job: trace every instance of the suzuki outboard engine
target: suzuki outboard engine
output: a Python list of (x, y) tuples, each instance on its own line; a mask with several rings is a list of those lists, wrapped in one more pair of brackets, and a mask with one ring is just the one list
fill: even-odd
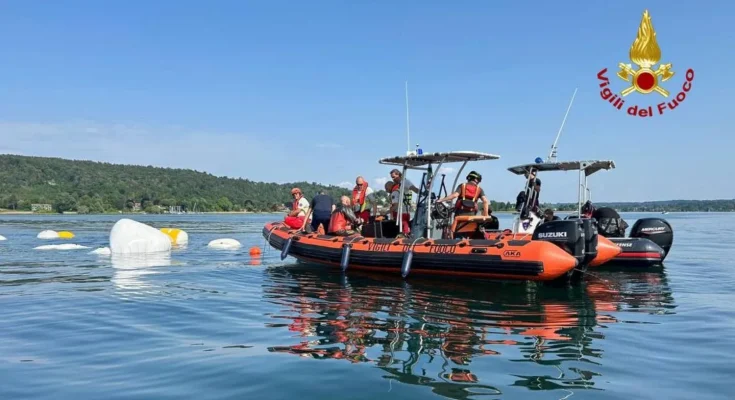
[(585, 270), (587, 266), (597, 255), (598, 235), (598, 228), (595, 220), (586, 218), (581, 220), (582, 222), (582, 228), (584, 233), (584, 237), (585, 251), (584, 249), (585, 257), (583, 263)]
[(631, 227), (630, 237), (635, 238), (645, 238), (650, 240), (655, 243), (664, 250), (664, 254), (667, 255), (673, 243), (673, 229), (669, 223), (665, 220), (660, 218), (643, 218), (636, 221), (632, 228)]
[(557, 220), (547, 222), (537, 226), (532, 235), (532, 240), (540, 240), (552, 242), (557, 245), (576, 258), (580, 266), (586, 258), (585, 249), (585, 240), (583, 222), (579, 220)]

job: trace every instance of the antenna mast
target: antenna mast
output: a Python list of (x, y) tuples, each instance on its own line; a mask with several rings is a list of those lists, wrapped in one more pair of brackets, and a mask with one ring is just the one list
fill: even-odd
[(407, 149), (407, 154), (411, 151), (410, 140), (410, 128), (409, 111), (408, 90), (408, 85), (406, 80), (405, 83), (405, 90), (406, 112), (406, 117)]
[(546, 161), (555, 161), (556, 159), (557, 144), (559, 139), (566, 120), (577, 92), (577, 88), (575, 88), (573, 95), (565, 114), (564, 118), (557, 134), (557, 136), (552, 146), (548, 157)]

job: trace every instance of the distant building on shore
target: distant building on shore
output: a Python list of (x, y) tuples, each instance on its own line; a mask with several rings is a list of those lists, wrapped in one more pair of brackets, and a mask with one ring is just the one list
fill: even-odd
[(32, 204), (31, 207), (31, 211), (34, 212), (41, 212), (48, 211), (48, 212), (52, 211), (52, 205), (50, 204)]

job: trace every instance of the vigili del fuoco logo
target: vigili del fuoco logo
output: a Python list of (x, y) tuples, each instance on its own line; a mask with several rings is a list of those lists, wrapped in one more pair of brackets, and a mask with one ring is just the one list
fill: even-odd
[[(676, 95), (672, 95), (661, 83), (669, 81), (675, 74), (672, 63), (660, 64), (654, 70), (654, 66), (661, 60), (661, 50), (657, 42), (656, 35), (648, 10), (645, 10), (635, 39), (629, 51), (630, 62), (636, 64), (637, 68), (629, 64), (619, 63), (617, 77), (630, 84), (618, 93), (612, 92), (610, 79), (606, 75), (608, 69), (604, 68), (597, 75), (601, 89), (600, 96), (618, 110), (623, 110), (625, 106), (628, 115), (643, 117), (652, 117), (656, 115), (663, 115), (666, 110), (673, 110), (683, 103), (692, 88), (694, 72), (691, 68), (686, 71), (684, 81)], [(627, 96), (637, 91), (641, 96), (655, 93), (666, 98), (654, 106), (626, 105)]]

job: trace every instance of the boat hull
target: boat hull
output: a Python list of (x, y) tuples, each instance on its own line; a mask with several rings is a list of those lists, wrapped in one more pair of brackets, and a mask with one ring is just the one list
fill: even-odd
[(359, 269), (401, 275), (405, 254), (411, 251), (412, 256), (408, 275), (437, 275), (512, 280), (549, 281), (568, 276), (578, 264), (578, 260), (553, 243), (537, 240), (516, 240), (511, 237), (499, 240), (421, 239), (403, 239), (344, 237), (299, 233), (286, 227), (280, 222), (265, 224), (263, 236), (274, 249), (282, 250), (290, 239), (288, 255), (300, 260), (339, 268), (342, 264), (345, 246), (349, 246), (349, 258), (346, 264), (347, 269)]
[(607, 265), (626, 266), (658, 266), (662, 264), (666, 256), (666, 252), (658, 245), (652, 241), (646, 238), (610, 238), (608, 239), (622, 249), (621, 253), (608, 262)]

